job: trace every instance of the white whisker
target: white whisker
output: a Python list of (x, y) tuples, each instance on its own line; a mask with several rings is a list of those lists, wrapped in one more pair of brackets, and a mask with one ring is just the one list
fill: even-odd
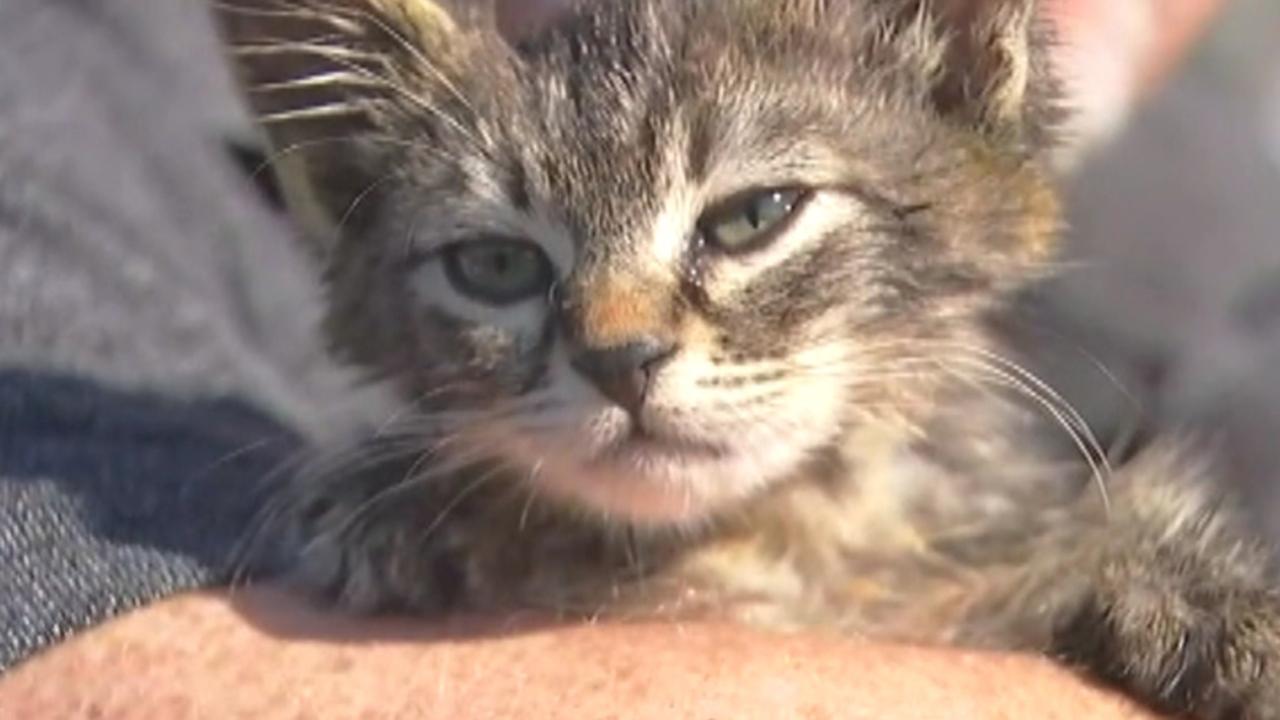
[(330, 104), (311, 106), (296, 109), (264, 114), (257, 116), (258, 121), (266, 125), (290, 123), (304, 121), (324, 120), (362, 114), (363, 110), (358, 106), (347, 103), (330, 103)]

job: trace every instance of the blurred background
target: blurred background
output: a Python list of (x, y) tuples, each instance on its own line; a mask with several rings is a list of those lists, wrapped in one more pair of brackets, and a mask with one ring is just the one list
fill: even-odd
[(1250, 495), (1259, 520), (1280, 540), (1280, 4), (1272, 0), (1229, 0), (1189, 59), (1147, 98), (1116, 137), (1091, 149), (1070, 185), (1070, 226), (1066, 272), (1044, 292), (1057, 327), (1103, 364), (1132, 397), (1126, 397), (1086, 359), (1051, 343), (1055, 351), (1038, 353), (1038, 369), (1108, 437), (1121, 438), (1134, 427), (1190, 427), (1221, 449), (1231, 478)]

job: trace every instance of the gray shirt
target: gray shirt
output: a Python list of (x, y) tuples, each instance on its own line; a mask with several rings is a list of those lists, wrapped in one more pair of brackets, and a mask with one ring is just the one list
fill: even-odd
[(153, 0), (4, 0), (0, 5), (0, 670), (61, 636), (162, 595), (227, 580), (232, 554), (258, 508), (258, 481), (298, 452), (302, 442), (346, 430), (361, 407), (345, 375), (327, 364), (315, 331), (319, 308), (313, 270), (285, 222), (232, 159), (227, 143), (251, 141), (200, 3)]

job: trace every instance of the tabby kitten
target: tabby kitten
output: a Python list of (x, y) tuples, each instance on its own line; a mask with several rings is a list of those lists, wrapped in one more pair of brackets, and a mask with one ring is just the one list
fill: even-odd
[(344, 461), (302, 476), (283, 491), (277, 513), (296, 537), (298, 575), (350, 608), (414, 610), (548, 608), (567, 613), (715, 614), (782, 627), (825, 627), (865, 636), (1046, 652), (1157, 707), (1203, 718), (1280, 718), (1280, 605), (1265, 574), (1266, 557), (1205, 489), (1199, 466), (1171, 443), (1157, 444), (1109, 474), (1096, 452), (1065, 456), (1044, 426), (1045, 409), (1083, 443), (1091, 438), (1057, 396), (1003, 356), (987, 318), (1050, 266), (1061, 219), (1047, 166), (1058, 112), (1046, 55), (1050, 40), (1031, 0), (600, 0), (584, 3), (548, 29), (514, 46), (498, 37), (490, 9), (423, 0), (225, 0), (215, 6), (252, 107), (268, 132), (292, 207), (321, 247), (330, 293), (328, 329), (339, 357), (397, 388), (406, 410)]

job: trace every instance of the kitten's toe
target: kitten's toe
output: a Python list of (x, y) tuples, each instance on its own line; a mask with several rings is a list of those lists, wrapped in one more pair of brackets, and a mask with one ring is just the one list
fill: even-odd
[(463, 558), (450, 548), (445, 531), (427, 536), (415, 516), (371, 505), (367, 498), (315, 497), (299, 503), (291, 519), (294, 553), (288, 579), (307, 592), (345, 610), (367, 613), (394, 611), (436, 613), (451, 608), (463, 583)]

